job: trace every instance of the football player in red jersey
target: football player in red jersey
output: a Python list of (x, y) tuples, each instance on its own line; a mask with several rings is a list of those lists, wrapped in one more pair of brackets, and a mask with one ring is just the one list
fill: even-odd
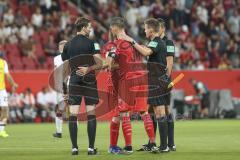
[[(144, 122), (145, 129), (151, 142), (151, 152), (156, 152), (158, 149), (155, 143), (155, 136), (152, 121), (147, 111), (147, 89), (146, 85), (147, 77), (146, 75), (144, 79), (144, 67), (142, 68), (143, 70), (136, 69), (134, 63), (138, 62), (142, 62), (141, 58), (137, 58), (138, 53), (131, 45), (130, 43), (126, 41), (118, 38), (120, 35), (125, 34), (125, 20), (120, 17), (116, 17), (112, 19), (110, 26), (111, 31), (114, 37), (116, 37), (114, 41), (115, 47), (109, 52), (108, 57), (112, 58), (114, 62), (118, 64), (119, 68), (113, 73), (116, 73), (112, 76), (113, 84), (117, 84), (119, 86), (113, 86), (118, 93), (116, 112), (115, 116), (112, 119), (110, 126), (110, 142), (111, 142), (109, 150), (110, 153), (121, 153), (121, 149), (117, 146), (118, 132), (121, 118), (122, 122), (122, 128), (125, 141), (124, 153), (130, 154), (133, 152), (132, 145), (132, 129), (130, 119), (130, 111), (140, 112), (141, 117)], [(145, 89), (146, 95), (136, 95), (140, 91), (144, 91)], [(142, 63), (140, 66), (144, 66)], [(135, 78), (139, 76), (141, 78)], [(135, 92), (130, 90), (135, 90)]]

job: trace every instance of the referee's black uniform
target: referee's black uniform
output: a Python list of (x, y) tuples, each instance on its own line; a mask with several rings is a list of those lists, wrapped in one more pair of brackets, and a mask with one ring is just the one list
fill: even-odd
[[(67, 46), (64, 48), (62, 56), (63, 60), (69, 60), (69, 64), (71, 69), (71, 72), (69, 86), (69, 106), (76, 105), (77, 107), (81, 104), (82, 98), (84, 95), (86, 105), (93, 105), (97, 104), (99, 100), (98, 98), (97, 83), (95, 73), (90, 72), (84, 76), (80, 76), (76, 75), (76, 71), (80, 65), (85, 67), (94, 65), (95, 63), (93, 55), (95, 54), (99, 54), (100, 49), (99, 44), (90, 39), (82, 34), (79, 34), (69, 41)], [(93, 113), (89, 114), (89, 112), (87, 116), (88, 121), (87, 123), (88, 141), (89, 139), (88, 155), (93, 155), (97, 154), (97, 150), (94, 147), (95, 140), (96, 134), (96, 125), (97, 127), (96, 117)], [(72, 155), (78, 155), (77, 134), (78, 130), (77, 123), (77, 117), (76, 113), (72, 113), (69, 117), (69, 131), (72, 144)]]
[[(167, 88), (168, 80), (166, 73), (167, 62), (166, 58), (167, 54), (167, 48), (165, 43), (160, 37), (156, 37), (151, 41), (149, 43), (147, 47), (151, 49), (153, 53), (149, 56), (148, 62), (149, 80), (149, 88), (148, 103), (150, 107), (151, 108), (164, 105), (166, 104), (166, 98), (165, 96), (167, 92)], [(166, 115), (156, 118), (158, 126), (160, 135), (160, 151), (163, 151), (168, 149), (167, 145), (167, 133), (168, 135), (167, 126), (168, 128), (167, 122)], [(159, 96), (156, 96), (156, 92), (151, 91), (153, 90), (152, 86), (153, 86), (157, 85), (159, 88), (155, 91), (159, 92)]]
[(79, 68), (76, 68), (82, 65), (85, 66), (91, 66), (95, 64), (93, 56), (95, 54), (99, 54), (100, 50), (99, 44), (95, 42), (87, 37), (79, 34), (80, 35), (76, 35), (73, 39), (69, 41), (67, 47), (64, 47), (63, 53), (62, 56), (63, 60), (69, 60), (70, 67), (71, 69), (71, 73), (69, 87), (69, 105), (77, 105), (81, 104), (82, 98), (82, 96), (85, 96), (85, 104), (88, 105), (94, 105), (98, 103), (98, 97), (97, 84), (96, 77), (94, 72), (90, 72), (90, 73), (84, 76), (80, 76), (76, 75), (76, 70)]
[[(164, 41), (159, 37), (155, 37), (152, 41), (149, 42), (148, 46), (152, 51), (153, 52), (149, 57), (148, 61), (149, 65), (148, 64), (149, 76), (149, 89), (148, 104), (151, 106), (156, 106), (165, 105), (166, 101), (165, 97), (166, 93), (166, 88), (167, 82), (165, 82), (166, 67), (167, 65), (166, 57), (167, 49)], [(155, 91), (153, 91), (153, 87), (157, 84), (160, 84), (159, 89), (158, 89)], [(156, 80), (159, 80), (157, 83)], [(161, 95), (156, 95), (159, 94)], [(157, 94), (156, 92), (157, 90)]]

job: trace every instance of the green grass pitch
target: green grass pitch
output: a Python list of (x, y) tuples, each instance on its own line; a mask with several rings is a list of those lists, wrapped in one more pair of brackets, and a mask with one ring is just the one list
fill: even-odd
[[(56, 139), (52, 137), (52, 133), (54, 132), (55, 128), (54, 124), (28, 124), (8, 125), (6, 129), (11, 136), (7, 138), (0, 138), (0, 160), (53, 160), (92, 159), (101, 160), (114, 159), (119, 160), (117, 159), (131, 160), (135, 159), (142, 160), (188, 160), (240, 160), (240, 120), (198, 120), (196, 121), (177, 121), (175, 124), (175, 139), (177, 146), (177, 152), (172, 152), (165, 154), (153, 154), (145, 152), (135, 152), (131, 155), (111, 155), (107, 153), (107, 151), (109, 144), (109, 122), (99, 122), (97, 130), (96, 147), (100, 150), (100, 155), (96, 156), (86, 156), (87, 152), (86, 152), (88, 141), (86, 130), (86, 122), (79, 123), (78, 138), (78, 143), (80, 151), (78, 156), (71, 156), (71, 148), (67, 125), (65, 123), (63, 129), (64, 133), (62, 139)], [(143, 143), (147, 142), (147, 137), (143, 125), (143, 123), (134, 121), (132, 124), (133, 128), (133, 145), (134, 149), (138, 149)], [(120, 132), (119, 143), (120, 147), (124, 145), (124, 143), (121, 131)], [(157, 142), (159, 146), (159, 137), (157, 137)]]

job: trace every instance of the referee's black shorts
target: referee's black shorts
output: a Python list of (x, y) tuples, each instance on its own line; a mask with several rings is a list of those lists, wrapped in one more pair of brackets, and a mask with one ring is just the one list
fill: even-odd
[(158, 77), (158, 82), (154, 82), (157, 80), (150, 77), (149, 78), (149, 84), (148, 93), (149, 91), (148, 98), (148, 104), (151, 106), (158, 106), (163, 105), (165, 106), (170, 105), (171, 93), (171, 89), (169, 89), (167, 88), (169, 83), (171, 82), (171, 78), (164, 75), (159, 78)]
[(84, 96), (85, 100), (85, 104), (88, 105), (94, 105), (98, 104), (99, 100), (97, 86), (97, 82), (95, 76), (96, 75), (91, 75), (87, 77), (87, 76), (84, 78), (77, 75), (71, 75), (69, 85), (69, 105), (80, 105)]
[(165, 106), (170, 105), (171, 94), (169, 93), (167, 93), (167, 94), (159, 96), (160, 97), (148, 97), (148, 104), (151, 106), (158, 106), (163, 105)]

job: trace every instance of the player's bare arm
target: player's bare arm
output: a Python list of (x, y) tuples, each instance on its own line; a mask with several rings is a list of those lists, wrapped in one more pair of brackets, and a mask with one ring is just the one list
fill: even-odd
[(174, 57), (172, 56), (168, 56), (167, 58), (166, 56), (167, 64), (167, 75), (169, 75), (170, 76), (172, 72), (173, 65), (173, 61)]
[(88, 67), (81, 67), (83, 66), (78, 67), (78, 70), (76, 72), (77, 75), (85, 75), (92, 71), (104, 69), (108, 67), (108, 65), (106, 61), (106, 60), (103, 59), (100, 54), (96, 54), (92, 57), (94, 57), (94, 60), (96, 64)]
[(8, 80), (8, 81), (12, 87), (12, 88), (16, 89), (18, 86), (17, 82), (16, 84), (11, 75), (12, 74), (7, 73), (6, 72), (6, 76)]
[(89, 67), (77, 67), (79, 68), (76, 72), (77, 75), (85, 75), (92, 71), (100, 70), (105, 69), (107, 68), (111, 70), (116, 69), (120, 66), (114, 62), (116, 61), (114, 60), (116, 56), (116, 55), (117, 54), (113, 53), (110, 52), (107, 57), (106, 59), (102, 58), (100, 54), (96, 54), (93, 56), (96, 63), (96, 64)]

